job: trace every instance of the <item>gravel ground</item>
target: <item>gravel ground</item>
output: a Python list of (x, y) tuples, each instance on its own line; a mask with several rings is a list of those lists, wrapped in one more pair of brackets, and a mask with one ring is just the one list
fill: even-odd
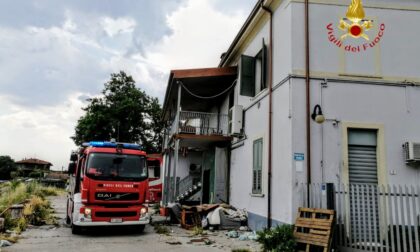
[(205, 245), (200, 239), (202, 237), (192, 236), (191, 233), (176, 226), (169, 226), (170, 231), (170, 235), (160, 235), (156, 233), (151, 225), (146, 226), (144, 233), (140, 233), (136, 230), (132, 228), (110, 228), (90, 229), (82, 235), (72, 235), (69, 227), (64, 223), (66, 199), (64, 195), (50, 198), (60, 223), (59, 227), (51, 226), (33, 227), (24, 232), (17, 243), (10, 247), (1, 248), (1, 251), (10, 252), (40, 251), (45, 252), (96, 251), (100, 252), (151, 251), (198, 251), (202, 252), (211, 251), (230, 251), (233, 249), (246, 248), (252, 251), (258, 251), (259, 246), (256, 242), (250, 241), (241, 241), (227, 238), (224, 231), (209, 232), (204, 238), (211, 240), (213, 243), (209, 245)]

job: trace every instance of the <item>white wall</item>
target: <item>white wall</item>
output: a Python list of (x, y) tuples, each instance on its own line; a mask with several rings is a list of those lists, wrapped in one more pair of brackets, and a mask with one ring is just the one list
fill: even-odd
[[(380, 23), (385, 23), (386, 29), (379, 45), (366, 51), (357, 54), (343, 51), (329, 41), (327, 25), (333, 23), (338, 36), (340, 32), (337, 27), (340, 19), (344, 17), (348, 6), (342, 3), (334, 5), (311, 3), (310, 31), (311, 35), (311, 73), (322, 78), (342, 78), (360, 80), (360, 75), (374, 77), (367, 80), (400, 82), (405, 80), (420, 81), (420, 44), (416, 43), (420, 38), (420, 33), (416, 32), (416, 26), (420, 21), (419, 11), (401, 9), (420, 8), (420, 2), (411, 0), (395, 1), (367, 1), (366, 6), (391, 4), (402, 6), (400, 10), (385, 8), (365, 8), (368, 18), (374, 19), (376, 27), (367, 33), (371, 38), (375, 38)], [(401, 145), (406, 141), (420, 141), (420, 87), (397, 87), (393, 86), (344, 83), (328, 81), (328, 87), (321, 90), (321, 80), (311, 80), (311, 108), (320, 103), (326, 118), (349, 122), (383, 124), (385, 133), (387, 178), (390, 184), (418, 184), (420, 180), (420, 169), (405, 166)], [(294, 221), (297, 206), (301, 205), (302, 195), (300, 183), (306, 183), (306, 131), (305, 80), (297, 78), (293, 78), (273, 91), (273, 161), (272, 216), (275, 221), (290, 223)], [(244, 208), (255, 215), (267, 216), (267, 197), (268, 97), (264, 91), (253, 98), (239, 96), (239, 85), (237, 85), (235, 102), (243, 105), (246, 111), (245, 120), (245, 139), (242, 146), (233, 149), (231, 155), (230, 199), (233, 206)], [(274, 85), (282, 81), (290, 74), (303, 74), (305, 69), (303, 11), (304, 4), (292, 1), (284, 1), (274, 14), (274, 57), (273, 61)], [(311, 123), (312, 138), (312, 182), (337, 182), (341, 179), (343, 162), (342, 151), (342, 135), (340, 123), (336, 127), (329, 121), (321, 125)], [(252, 142), (260, 136), (264, 137), (263, 189), (264, 197), (251, 197), (252, 181)], [(242, 53), (248, 55), (255, 55), (261, 47), (262, 36), (268, 41), (268, 23), (266, 23)], [(302, 171), (297, 172), (293, 153), (305, 153), (305, 158)], [(363, 44), (361, 40), (348, 39), (347, 42)]]
[[(385, 24), (385, 31), (378, 45), (361, 53), (345, 52), (329, 41), (327, 25), (332, 23), (337, 37), (345, 33), (337, 28), (341, 18), (345, 17), (348, 6), (310, 3), (310, 38), (311, 60), (311, 69), (314, 73), (333, 74), (347, 74), (379, 76), (390, 79), (415, 79), (420, 80), (420, 63), (419, 58), (420, 54), (418, 41), (420, 37), (417, 26), (420, 22), (420, 1), (406, 0), (392, 1), (388, 0), (386, 4), (382, 1), (364, 1), (366, 17), (374, 20), (374, 28), (366, 32), (370, 40), (347, 38), (343, 44), (362, 45), (373, 41), (378, 34), (378, 28), (381, 23)], [(293, 71), (303, 71), (305, 67), (304, 16), (304, 3), (292, 3), (293, 35), (292, 39), (293, 57)], [(368, 7), (379, 3), (386, 8), (372, 8)], [(400, 9), (386, 9), (393, 6)], [(413, 10), (403, 10), (404, 7)]]
[(186, 157), (184, 157), (180, 152), (179, 156), (179, 160), (177, 170), (177, 177), (180, 177), (181, 180), (189, 175), (189, 168), (191, 164), (195, 164), (202, 165), (202, 152), (188, 152)]
[[(246, 138), (241, 146), (233, 149), (231, 154), (230, 193), (231, 204), (236, 207), (245, 209), (251, 214), (267, 217), (268, 145), (268, 89), (264, 90), (252, 98), (239, 95), (239, 84), (235, 89), (236, 94), (235, 103), (243, 106), (245, 110), (245, 132)], [(290, 87), (288, 81), (274, 90), (273, 95), (273, 102), (272, 169), (272, 217), (274, 222), (291, 223), (292, 199), (292, 194), (291, 145), (291, 121), (289, 117), (291, 106), (289, 98)], [(281, 5), (275, 12), (273, 16), (273, 51), (274, 55), (273, 62), (273, 86), (286, 78), (291, 72), (291, 8), (287, 5)], [(263, 196), (257, 196), (251, 195), (252, 189), (252, 174), (253, 140), (263, 137)], [(263, 36), (268, 46), (269, 40), (269, 24), (268, 19), (246, 49), (241, 53), (252, 56), (257, 54), (261, 47)], [(259, 220), (264, 224), (264, 220)]]

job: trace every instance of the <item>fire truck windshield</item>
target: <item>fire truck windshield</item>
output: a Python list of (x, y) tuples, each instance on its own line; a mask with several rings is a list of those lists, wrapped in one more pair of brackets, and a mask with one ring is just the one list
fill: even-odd
[(133, 181), (139, 181), (144, 180), (148, 178), (146, 163), (145, 158), (141, 156), (131, 155), (125, 155), (106, 153), (92, 153), (88, 155), (88, 160), (85, 172), (86, 176), (93, 179), (98, 180), (110, 180)]

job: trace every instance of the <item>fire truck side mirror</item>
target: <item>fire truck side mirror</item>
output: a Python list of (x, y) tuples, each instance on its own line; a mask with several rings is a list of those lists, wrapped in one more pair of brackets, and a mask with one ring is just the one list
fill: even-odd
[(69, 163), (68, 169), (68, 173), (69, 175), (74, 174), (76, 167), (76, 163), (72, 162), (73, 163)]
[(78, 156), (77, 153), (72, 153), (70, 159), (70, 161), (74, 162), (78, 160)]

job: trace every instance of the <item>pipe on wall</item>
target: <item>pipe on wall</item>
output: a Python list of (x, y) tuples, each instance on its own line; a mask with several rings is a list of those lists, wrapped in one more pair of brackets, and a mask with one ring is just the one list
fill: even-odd
[(307, 203), (310, 208), (310, 194), (311, 172), (311, 138), (310, 119), (311, 115), (310, 106), (310, 49), (309, 26), (309, 0), (305, 0), (305, 9), (304, 13), (305, 17), (305, 71), (306, 93), (306, 130), (307, 144), (306, 148), (307, 156)]
[(261, 8), (268, 13), (270, 17), (269, 36), (269, 81), (268, 79), (269, 85), (269, 130), (268, 135), (269, 133), (268, 140), (268, 172), (267, 207), (267, 227), (271, 229), (272, 223), (271, 211), (272, 207), (272, 197), (271, 193), (272, 181), (272, 113), (273, 115), (272, 106), (272, 98), (273, 66), (272, 68), (273, 62), (273, 35), (272, 37), (273, 29), (272, 31), (273, 22), (272, 11), (268, 7), (264, 6), (264, 0), (261, 0)]

